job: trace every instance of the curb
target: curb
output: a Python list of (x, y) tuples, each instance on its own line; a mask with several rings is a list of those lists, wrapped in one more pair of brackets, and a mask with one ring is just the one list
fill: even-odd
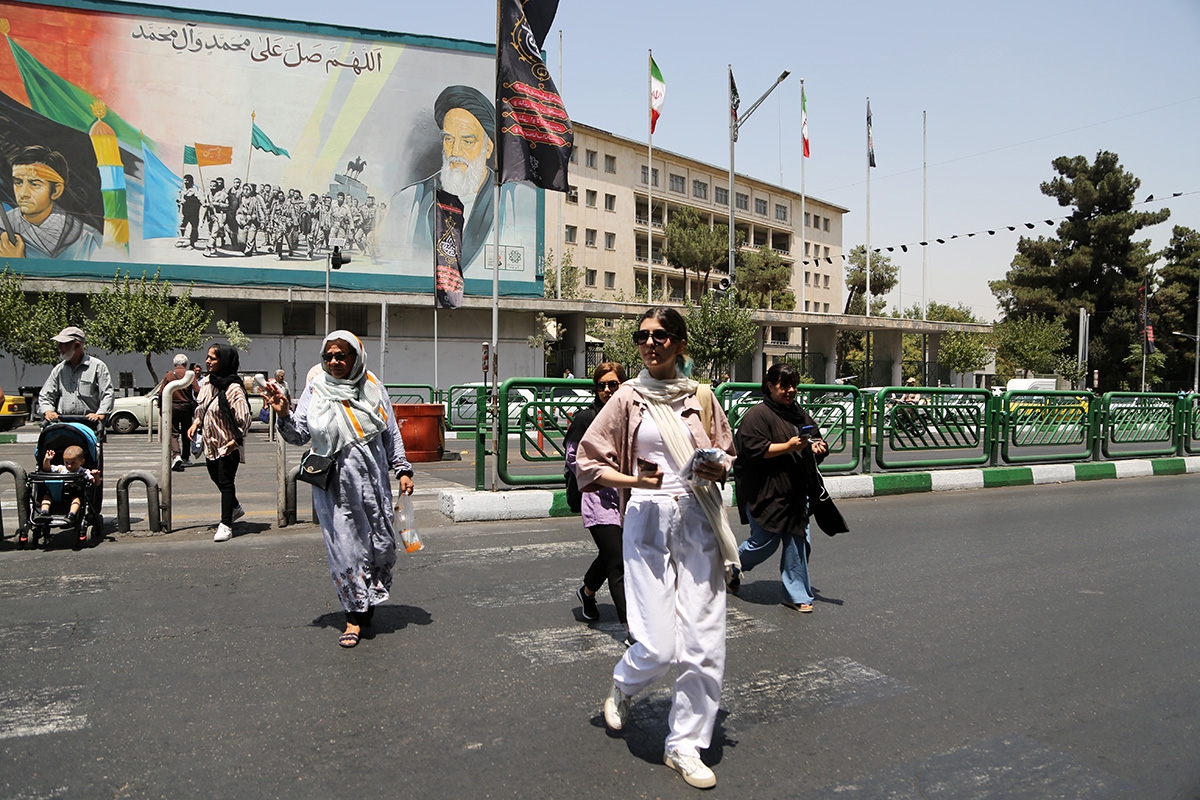
[[(1071, 464), (1055, 464), (886, 474), (826, 476), (825, 483), (832, 498), (837, 499), (887, 496), (904, 494), (1052, 484), (1100, 480), (1200, 473), (1199, 456)], [(439, 509), (454, 522), (511, 520), (579, 516), (567, 507), (564, 490), (516, 489), (497, 492), (465, 490), (440, 490)], [(725, 506), (733, 506), (733, 484), (728, 482), (723, 491)]]

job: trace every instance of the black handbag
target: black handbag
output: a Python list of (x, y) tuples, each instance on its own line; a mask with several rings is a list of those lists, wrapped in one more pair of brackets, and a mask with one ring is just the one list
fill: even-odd
[(335, 473), (335, 463), (332, 457), (319, 455), (310, 450), (302, 458), (297, 479), (322, 489), (327, 489), (329, 484)]

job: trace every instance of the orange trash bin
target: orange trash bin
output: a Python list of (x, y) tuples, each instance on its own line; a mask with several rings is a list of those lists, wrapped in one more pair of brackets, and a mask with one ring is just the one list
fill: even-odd
[(393, 404), (393, 411), (400, 429), (407, 457), (410, 462), (418, 462), (441, 461), (444, 450), (444, 406), (440, 404)]

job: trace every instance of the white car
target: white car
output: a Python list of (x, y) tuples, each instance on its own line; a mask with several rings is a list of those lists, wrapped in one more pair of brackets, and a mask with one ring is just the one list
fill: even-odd
[[(157, 404), (152, 402), (155, 397), (151, 394), (139, 396), (119, 397), (115, 399), (113, 412), (106, 417), (106, 425), (113, 433), (124, 434), (131, 433), (149, 425), (152, 412), (158, 414)], [(263, 399), (261, 395), (249, 394), (248, 399), (252, 426), (258, 419), (263, 407)]]

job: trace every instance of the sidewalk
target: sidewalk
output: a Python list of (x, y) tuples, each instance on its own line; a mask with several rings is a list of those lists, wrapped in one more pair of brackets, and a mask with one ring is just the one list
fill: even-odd
[[(883, 496), (912, 493), (950, 491), (1116, 479), (1200, 473), (1200, 457), (1171, 457), (1071, 464), (1056, 464), (860, 475), (826, 476), (826, 485), (831, 496), (836, 499)], [(564, 490), (528, 490), (518, 489), (496, 492), (444, 489), (440, 493), (440, 511), (455, 522), (505, 520), (573, 516), (566, 503)], [(727, 483), (723, 492), (726, 506), (733, 506), (733, 483)]]

